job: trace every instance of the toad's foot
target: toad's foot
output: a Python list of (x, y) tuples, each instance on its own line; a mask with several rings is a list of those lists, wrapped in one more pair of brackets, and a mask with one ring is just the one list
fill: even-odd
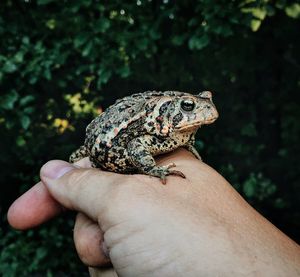
[(156, 166), (147, 172), (148, 175), (155, 176), (160, 178), (163, 185), (167, 184), (166, 183), (166, 176), (171, 175), (179, 176), (183, 178), (187, 178), (186, 177), (181, 171), (175, 170), (171, 170), (169, 169), (177, 166), (173, 163), (165, 166)]

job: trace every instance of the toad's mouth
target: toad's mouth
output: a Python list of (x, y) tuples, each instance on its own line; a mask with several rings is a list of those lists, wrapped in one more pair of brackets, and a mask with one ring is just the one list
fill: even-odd
[(208, 125), (213, 123), (218, 117), (216, 115), (216, 117), (205, 120), (194, 121), (194, 122), (186, 124), (187, 125), (180, 126), (180, 125), (175, 127), (176, 130), (179, 131), (187, 131), (199, 128), (203, 125)]

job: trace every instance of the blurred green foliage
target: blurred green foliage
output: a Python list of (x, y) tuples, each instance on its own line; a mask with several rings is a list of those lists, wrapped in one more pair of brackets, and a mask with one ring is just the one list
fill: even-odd
[(206, 161), (220, 171), (252, 205), (294, 239), (300, 240), (299, 184), (300, 128), (299, 90), (300, 86), (300, 4), (296, 1), (218, 0), (179, 1), (163, 0), (112, 1), (80, 0), (70, 1), (38, 0), (2, 0), (0, 4), (0, 174), (1, 178), (0, 209), (1, 214), (0, 255), (0, 276), (27, 276), (31, 274), (43, 274), (48, 276), (80, 273), (84, 270), (76, 256), (71, 240), (72, 221), (69, 217), (52, 221), (43, 227), (27, 232), (15, 232), (8, 227), (4, 215), (13, 200), (37, 181), (40, 165), (52, 158), (67, 159), (70, 153), (83, 142), (85, 126), (96, 114), (120, 97), (136, 92), (172, 89), (197, 92), (206, 89), (212, 90), (221, 117), (214, 125), (200, 130), (197, 145)]
[(65, 217), (55, 221), (55, 223), (46, 224), (37, 230), (30, 230), (25, 232), (17, 231), (10, 231), (6, 233), (0, 231), (1, 238), (0, 243), (1, 250), (0, 255), (0, 262), (1, 260), (0, 270), (1, 276), (32, 276), (38, 273), (42, 276), (70, 276), (73, 272), (72, 276), (88, 276), (86, 267), (80, 263), (75, 250), (72, 246), (73, 242), (73, 221)]

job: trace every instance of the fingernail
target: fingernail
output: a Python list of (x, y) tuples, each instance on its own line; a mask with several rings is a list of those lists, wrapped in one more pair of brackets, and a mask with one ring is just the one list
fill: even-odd
[(77, 168), (73, 165), (64, 161), (57, 160), (53, 160), (48, 162), (41, 168), (40, 175), (47, 178), (52, 179), (57, 179), (61, 177), (68, 172)]

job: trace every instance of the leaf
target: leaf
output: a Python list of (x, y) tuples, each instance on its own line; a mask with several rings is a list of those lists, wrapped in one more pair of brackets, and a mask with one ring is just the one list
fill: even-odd
[(260, 28), (262, 21), (257, 19), (252, 19), (250, 24), (252, 31), (255, 32)]
[(199, 37), (194, 36), (189, 40), (188, 45), (191, 50), (200, 50), (204, 48), (209, 44), (210, 40), (210, 39), (207, 34), (205, 34)]
[(195, 18), (191, 18), (188, 22), (188, 26), (190, 27), (195, 26), (199, 24), (199, 19), (194, 17)]
[(26, 107), (26, 109), (25, 107), (23, 111), (24, 113), (25, 114), (32, 114), (35, 110), (35, 108), (33, 107)]
[(25, 139), (21, 136), (18, 136), (16, 140), (16, 144), (20, 147), (24, 146), (26, 143)]
[(255, 196), (256, 188), (256, 181), (255, 177), (251, 176), (250, 177), (250, 178), (246, 180), (244, 184), (243, 185), (243, 191), (246, 196), (250, 198), (254, 196)]
[(153, 40), (157, 40), (157, 39), (161, 38), (161, 34), (156, 30), (155, 29), (151, 29), (149, 32), (150, 39), (151, 37)]
[(22, 38), (22, 43), (26, 45), (27, 45), (31, 42), (30, 41), (29, 37), (25, 36)]
[(107, 83), (110, 78), (111, 78), (112, 72), (109, 70), (107, 70), (103, 68), (102, 68), (97, 71), (98, 78), (97, 79), (97, 88), (100, 88), (102, 84), (103, 84)]
[(36, 98), (32, 95), (28, 95), (26, 96), (21, 98), (20, 101), (20, 106), (24, 106), (28, 104), (30, 102), (34, 100)]
[(30, 75), (29, 83), (33, 85), (34, 84), (36, 83), (38, 79), (37, 76), (32, 75), (31, 77)]
[(292, 4), (292, 5), (285, 8), (285, 13), (290, 17), (295, 19), (300, 17), (300, 4), (296, 3)]
[(26, 130), (26, 128), (27, 130), (31, 122), (30, 118), (26, 115), (22, 115), (24, 116), (21, 116), (20, 120), (22, 128)]
[(130, 74), (130, 70), (129, 66), (125, 65), (126, 66), (120, 67), (117, 71), (117, 73), (120, 74), (121, 77), (124, 78), (128, 77)]
[(106, 32), (109, 28), (111, 24), (110, 25), (110, 20), (106, 18), (100, 18), (94, 25), (95, 30), (100, 32), (102, 33)]
[(55, 29), (56, 25), (56, 20), (55, 19), (51, 19), (46, 22), (46, 26), (51, 30)]
[(56, 1), (54, 0), (37, 0), (37, 4), (40, 5), (46, 5), (50, 3)]
[(74, 44), (75, 48), (78, 48), (85, 44), (86, 44), (86, 43), (89, 39), (90, 36), (89, 33), (82, 33), (78, 35), (77, 35), (74, 40)]
[(12, 92), (5, 95), (1, 97), (0, 103), (0, 107), (7, 110), (12, 110), (14, 107), (14, 105), (17, 100), (19, 95), (18, 94), (16, 91), (12, 91)]
[(22, 52), (17, 52), (15, 56), (16, 57), (14, 57), (16, 62), (19, 63), (23, 62), (24, 57), (24, 53)]
[(7, 73), (12, 73), (16, 71), (17, 70), (17, 66), (11, 61), (9, 60), (8, 59), (4, 65), (2, 70)]
[(264, 20), (267, 14), (267, 13), (266, 9), (258, 8), (253, 8), (251, 9), (250, 10), (250, 11), (254, 17), (258, 18), (256, 19)]
[(44, 74), (44, 76), (47, 80), (51, 80), (52, 76), (51, 72), (48, 68), (46, 69), (45, 70), (43, 76)]
[(149, 44), (149, 39), (147, 38), (141, 38), (137, 43), (137, 47), (141, 50), (143, 51), (147, 49)]
[(93, 48), (93, 42), (91, 41), (89, 41), (84, 48), (82, 52), (82, 56), (84, 57), (89, 56), (89, 55), (91, 52)]
[(184, 42), (186, 38), (186, 36), (184, 35), (175, 35), (177, 36), (173, 36), (171, 40), (172, 43), (176, 46), (181, 46)]

